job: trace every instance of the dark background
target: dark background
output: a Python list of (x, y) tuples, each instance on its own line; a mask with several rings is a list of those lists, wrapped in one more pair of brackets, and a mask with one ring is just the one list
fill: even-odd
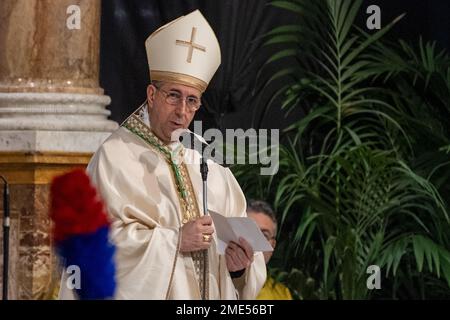
[[(260, 112), (262, 104), (270, 98), (276, 88), (268, 88), (257, 98), (254, 94), (257, 82), (257, 74), (266, 59), (275, 48), (270, 49), (261, 46), (264, 40), (261, 36), (276, 26), (294, 22), (296, 17), (287, 11), (269, 6), (266, 0), (103, 0), (102, 8), (100, 84), (112, 99), (110, 107), (112, 119), (120, 123), (145, 100), (146, 87), (150, 81), (144, 43), (147, 37), (160, 26), (180, 16), (199, 8), (209, 22), (216, 34), (221, 46), (222, 56), (222, 63), (204, 95), (202, 108), (197, 112), (196, 120), (202, 120), (204, 131), (210, 127), (224, 128), (247, 128), (252, 127), (281, 128), (291, 121), (274, 105), (264, 117)], [(377, 0), (364, 2), (358, 17), (359, 25), (364, 26), (367, 18), (366, 9), (371, 3), (380, 6), (382, 26), (406, 11), (406, 15), (393, 29), (388, 36), (394, 39), (399, 37), (409, 41), (417, 41), (421, 35), (426, 40), (436, 40), (440, 47), (450, 49), (450, 0)], [(268, 77), (273, 70), (265, 69), (266, 73), (260, 76), (259, 82)], [(302, 115), (289, 114), (289, 118), (295, 118)]]

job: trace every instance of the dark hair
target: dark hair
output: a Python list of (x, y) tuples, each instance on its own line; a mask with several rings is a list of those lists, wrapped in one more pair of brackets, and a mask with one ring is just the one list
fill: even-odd
[(247, 212), (262, 213), (269, 217), (273, 222), (277, 225), (276, 215), (270, 205), (266, 202), (262, 200), (257, 200), (249, 199), (247, 203)]

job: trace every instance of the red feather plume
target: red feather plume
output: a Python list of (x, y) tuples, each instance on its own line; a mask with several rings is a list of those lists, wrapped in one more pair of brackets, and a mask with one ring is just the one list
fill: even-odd
[(76, 169), (68, 173), (57, 177), (53, 181), (51, 188), (51, 210), (50, 215), (54, 223), (53, 237), (56, 242), (64, 240), (71, 236), (76, 235), (92, 233), (102, 226), (109, 225), (108, 219), (104, 209), (103, 203), (97, 194), (96, 189), (91, 185), (90, 180), (84, 170), (80, 169)]

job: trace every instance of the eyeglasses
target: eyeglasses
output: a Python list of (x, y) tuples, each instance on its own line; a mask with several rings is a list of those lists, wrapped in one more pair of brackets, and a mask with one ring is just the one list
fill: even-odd
[(165, 102), (171, 105), (177, 106), (180, 105), (185, 99), (186, 105), (191, 112), (197, 111), (200, 108), (201, 104), (201, 100), (198, 98), (193, 96), (189, 96), (185, 98), (178, 92), (176, 91), (170, 91), (168, 92), (162, 89), (155, 86), (156, 89), (162, 92), (165, 96)]

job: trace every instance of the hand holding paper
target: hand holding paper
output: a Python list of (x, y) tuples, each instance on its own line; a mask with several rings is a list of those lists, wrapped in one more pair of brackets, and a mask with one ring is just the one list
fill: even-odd
[(229, 242), (232, 241), (239, 244), (239, 237), (244, 238), (252, 247), (254, 252), (262, 251), (262, 252), (274, 250), (263, 234), (255, 222), (251, 218), (245, 217), (225, 217), (220, 214), (210, 210), (208, 210), (213, 220), (218, 240), (217, 250), (219, 254), (225, 254), (225, 250)]

